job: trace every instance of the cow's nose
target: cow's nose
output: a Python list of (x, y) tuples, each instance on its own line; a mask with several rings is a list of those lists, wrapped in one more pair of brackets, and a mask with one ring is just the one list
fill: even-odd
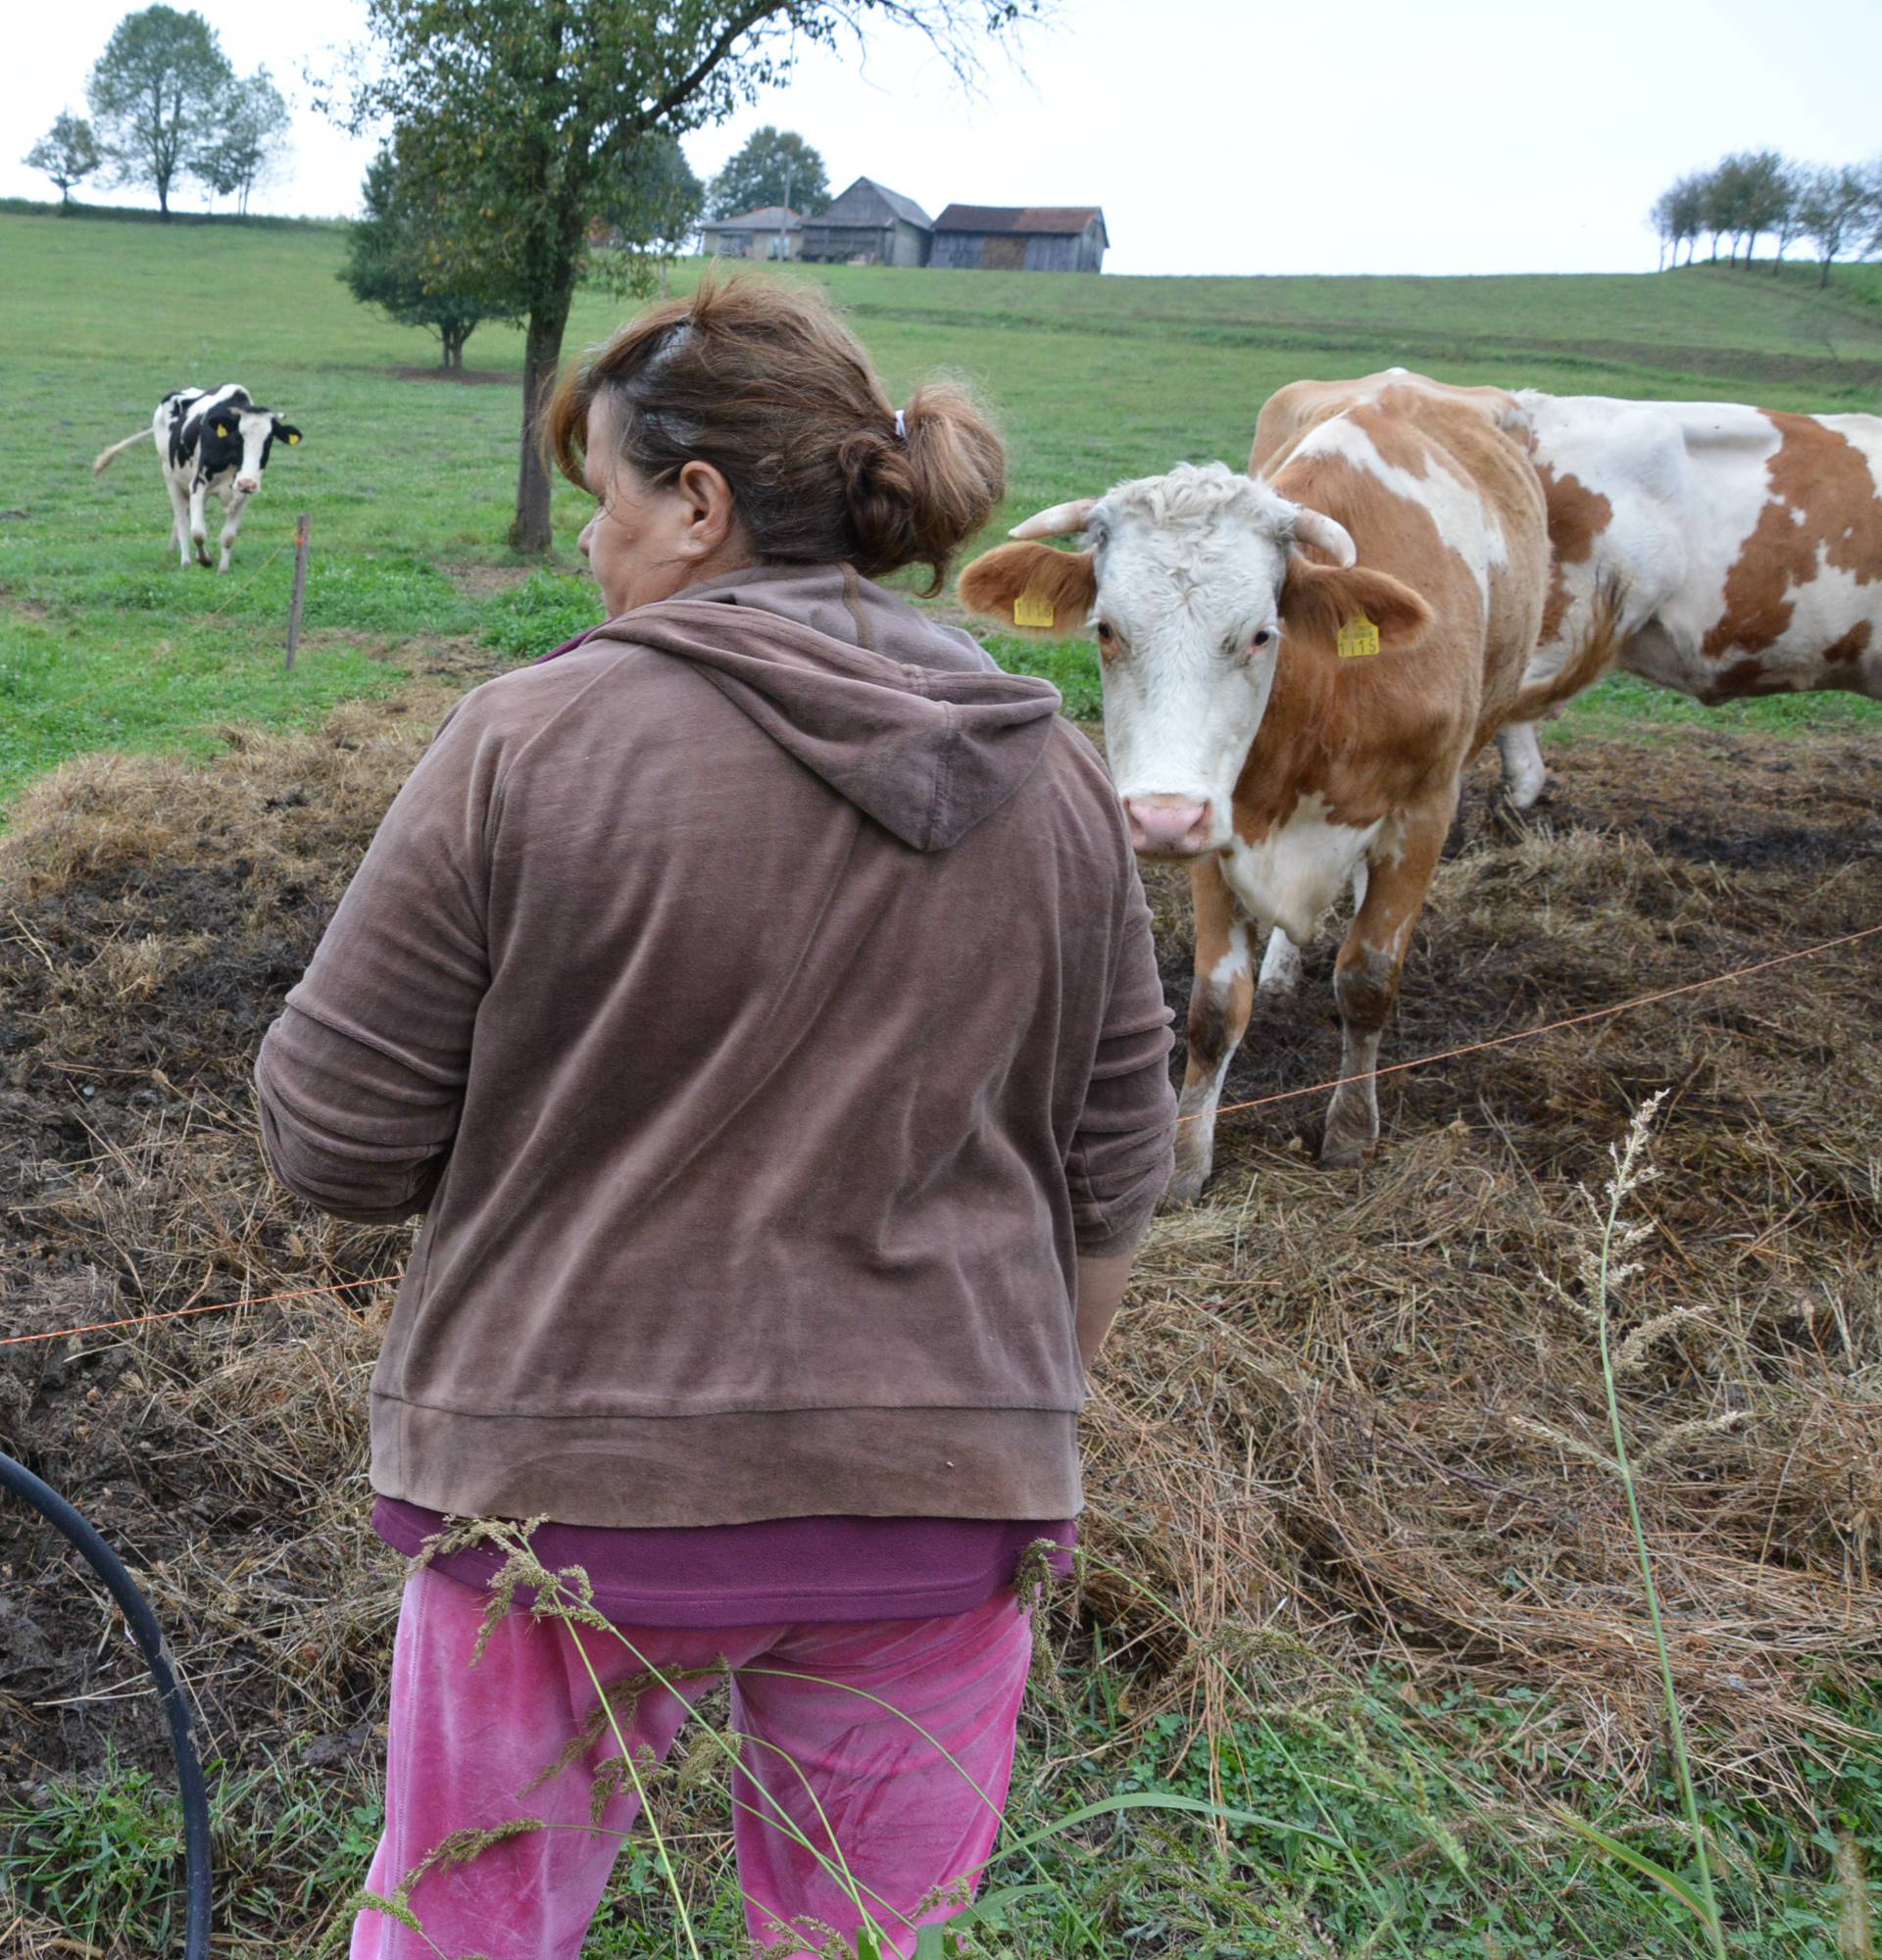
[(1154, 795), (1125, 799), (1124, 807), (1134, 850), (1149, 856), (1193, 856), (1206, 848), (1213, 825), (1209, 806), (1190, 798), (1167, 795)]
[(247, 494), (252, 494), (259, 490), (259, 479), (253, 476), (246, 475), (237, 477), (236, 484), (237, 491)]

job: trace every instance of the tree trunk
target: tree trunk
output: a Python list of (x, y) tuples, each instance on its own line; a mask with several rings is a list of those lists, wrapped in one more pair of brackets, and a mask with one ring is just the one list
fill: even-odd
[(1829, 282), (1829, 278), (1831, 260), (1826, 256), (1820, 259), (1818, 286), (1819, 290), (1826, 288)]
[(572, 299), (572, 288), (554, 295), (529, 314), (526, 333), (520, 466), (516, 513), (509, 543), (520, 553), (546, 553), (551, 546), (550, 477), (537, 441), (537, 422), (555, 384), (565, 330)]

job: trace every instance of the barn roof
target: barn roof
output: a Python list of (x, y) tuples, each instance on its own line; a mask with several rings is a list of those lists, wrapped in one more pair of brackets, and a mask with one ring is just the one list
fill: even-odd
[(1103, 229), (1103, 216), (1101, 207), (987, 207), (955, 203), (949, 205), (935, 222), (935, 230), (983, 234), (1028, 234), (1061, 235), (1081, 233), (1095, 218)]
[(798, 214), (784, 207), (769, 206), (758, 208), (742, 214), (706, 220), (702, 229), (759, 229), (771, 230), (800, 228), (802, 220)]
[(892, 190), (866, 176), (860, 176), (821, 212), (813, 215), (808, 221), (821, 225), (846, 225), (867, 226), (880, 222), (879, 212), (885, 209), (895, 218), (925, 230), (933, 229), (933, 220), (914, 200)]

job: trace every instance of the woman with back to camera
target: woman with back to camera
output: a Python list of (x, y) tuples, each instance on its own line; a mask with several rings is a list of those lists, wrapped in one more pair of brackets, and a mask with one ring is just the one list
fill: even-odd
[(412, 1554), (452, 1515), (530, 1520), (546, 1566), (582, 1565), (619, 1639), (512, 1611), (471, 1665), (494, 1550), (441, 1557), (407, 1580), (393, 1667), (384, 1835), (368, 1883), (384, 1896), (450, 1832), (546, 1821), (415, 1886), (421, 1935), (375, 1911), (356, 1923), (354, 1960), (482, 1953), (494, 1960), (575, 1960), (633, 1809), (616, 1794), (590, 1830), (590, 1797), (613, 1737), (533, 1788), (599, 1705), (577, 1640), (602, 1681), (684, 1675), (619, 1704), (628, 1743), (662, 1756), (716, 1665), (732, 1669), (736, 1851), (750, 1933), (781, 1954), (820, 1950), (872, 1918), (892, 1952), (958, 1908), (995, 1843), (1030, 1647), (1015, 1568), (1035, 1540), (1070, 1544), (1081, 1500), (1075, 1430), (1085, 1378), (1170, 1164), (1168, 1025), (1133, 857), (1104, 768), (1042, 682), (1003, 675), (966, 634), (935, 624), (871, 580), (916, 564), (940, 576), (1005, 493), (1001, 444), (963, 391), (930, 383), (895, 411), (859, 344), (821, 298), (791, 282), (715, 283), (642, 314), (563, 381), (547, 419), (557, 462), (598, 501), (582, 539), (610, 622), (459, 704), (399, 795), (257, 1064), (266, 1148), (287, 1186), (336, 1216), (380, 1224), (427, 1213), (372, 1382), (372, 1479), (380, 1537)]

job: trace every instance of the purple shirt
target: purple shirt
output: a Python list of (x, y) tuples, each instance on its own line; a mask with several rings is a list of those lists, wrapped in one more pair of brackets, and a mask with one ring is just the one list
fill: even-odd
[[(598, 1528), (544, 1524), (532, 1535), (532, 1548), (547, 1569), (581, 1565), (593, 1585), (596, 1606), (608, 1619), (630, 1626), (696, 1629), (810, 1622), (838, 1623), (938, 1617), (972, 1611), (1013, 1582), (1026, 1547), (1043, 1539), (1058, 1547), (1047, 1559), (1053, 1573), (1068, 1575), (1077, 1535), (1076, 1520), (1019, 1521), (825, 1516), (698, 1528)], [(440, 1513), (380, 1495), (372, 1512), (373, 1529), (390, 1547), (410, 1557), (448, 1524)], [(474, 1588), (486, 1587), (504, 1561), (496, 1548), (480, 1545), (433, 1560), (430, 1570)]]

